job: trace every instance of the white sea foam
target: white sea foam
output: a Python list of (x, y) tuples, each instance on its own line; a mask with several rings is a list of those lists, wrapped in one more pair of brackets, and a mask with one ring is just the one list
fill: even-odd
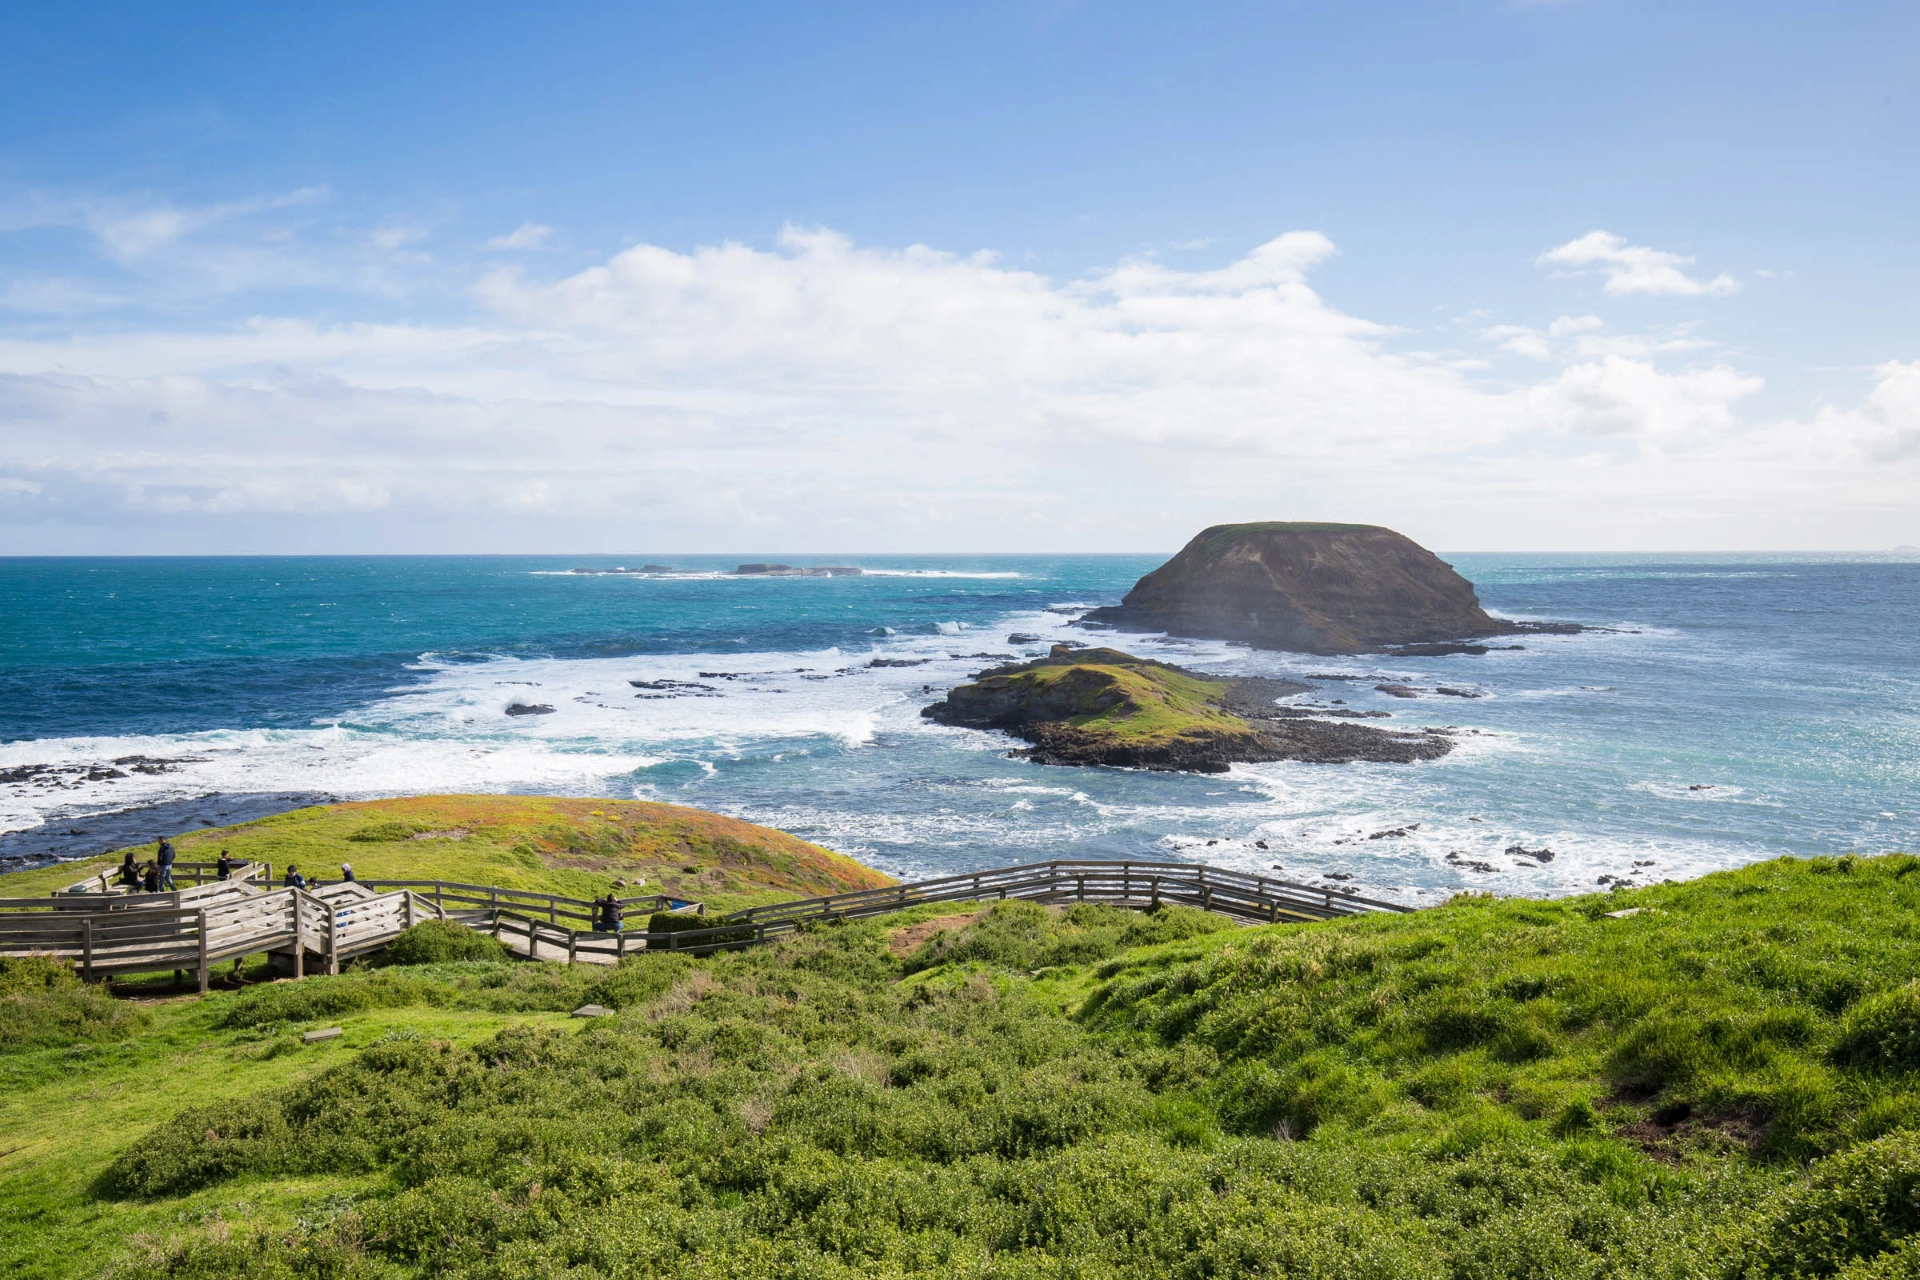
[[(666, 572), (648, 572), (632, 568), (580, 571), (570, 570), (529, 570), (528, 576), (595, 578), (607, 577), (645, 581), (762, 581), (817, 580), (827, 575), (738, 573), (730, 570), (674, 570)], [(1027, 576), (1021, 572), (998, 571), (862, 568), (858, 577), (985, 580), (1018, 580)]]

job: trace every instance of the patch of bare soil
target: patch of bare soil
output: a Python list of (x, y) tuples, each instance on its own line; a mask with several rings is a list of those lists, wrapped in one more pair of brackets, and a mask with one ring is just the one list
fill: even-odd
[(1696, 1112), (1684, 1104), (1676, 1104), (1617, 1130), (1618, 1135), (1636, 1144), (1654, 1158), (1670, 1164), (1680, 1164), (1688, 1151), (1708, 1151), (1725, 1153), (1737, 1150), (1753, 1156), (1759, 1153), (1773, 1126), (1767, 1117), (1746, 1113), (1713, 1114)]
[(891, 932), (888, 937), (888, 950), (896, 957), (906, 957), (927, 940), (941, 933), (963, 928), (973, 923), (986, 914), (984, 910), (976, 913), (946, 916), (899, 928)]

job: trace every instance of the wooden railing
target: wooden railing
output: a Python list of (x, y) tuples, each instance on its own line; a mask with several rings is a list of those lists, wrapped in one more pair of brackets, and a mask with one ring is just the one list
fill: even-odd
[[(141, 893), (141, 889), (118, 884), (119, 868), (114, 867), (64, 889), (59, 893), (70, 896), (89, 896), (100, 895), (127, 896)], [(189, 887), (221, 883), (216, 862), (174, 862), (173, 867), (176, 886), (184, 881)], [(229, 879), (264, 885), (270, 884), (272, 877), (271, 863), (240, 863), (231, 869)]]
[(1256, 923), (1319, 919), (1370, 912), (1403, 912), (1410, 908), (1330, 888), (1196, 864), (1144, 861), (1053, 860), (747, 909), (728, 918), (770, 923), (801, 918), (856, 918), (895, 911), (920, 903), (1014, 898), (1044, 901), (1092, 901), (1132, 907), (1149, 907), (1165, 902), (1189, 905)]
[[(701, 928), (598, 932), (597, 902), (540, 892), (442, 881), (342, 881), (312, 888), (259, 889), (249, 876), (206, 882), (165, 894), (61, 893), (50, 899), (0, 899), (0, 954), (41, 954), (72, 962), (86, 978), (169, 969), (194, 972), (204, 993), (214, 962), (265, 952), (290, 958), (296, 976), (303, 976), (309, 954), (336, 973), (342, 960), (377, 950), (423, 919), (442, 919), (489, 932), (535, 959), (616, 962), (630, 954), (661, 951), (698, 955), (762, 944), (815, 923), (874, 917), (926, 903), (1014, 900), (1103, 903), (1142, 910), (1173, 903), (1215, 912), (1249, 923), (1301, 922), (1369, 912), (1404, 912), (1412, 909), (1335, 889), (1196, 864), (1146, 861), (1055, 860), (748, 908)], [(662, 894), (620, 899), (623, 911), (703, 910)]]
[[(531, 918), (544, 918), (548, 924), (558, 926), (563, 919), (578, 921), (590, 929), (599, 919), (599, 902), (540, 892), (435, 880), (362, 880), (357, 883), (384, 889), (409, 889), (449, 912), (481, 909), (510, 912)], [(700, 909), (703, 905), (656, 894), (617, 899), (623, 911), (661, 911), (687, 908)]]

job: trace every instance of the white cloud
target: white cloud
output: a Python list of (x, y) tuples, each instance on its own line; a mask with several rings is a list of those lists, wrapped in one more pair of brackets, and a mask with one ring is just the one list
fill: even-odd
[(1874, 370), (1875, 386), (1865, 402), (1855, 409), (1824, 408), (1816, 418), (1812, 428), (1815, 443), (1824, 448), (1838, 446), (1856, 454), (1869, 463), (1903, 462), (1920, 456), (1920, 360), (1908, 362), (1888, 361)]
[(465, 324), (324, 324), (280, 316), (204, 331), (107, 329), (0, 339), (0, 467), (43, 488), (40, 501), (136, 524), (251, 519), (262, 537), (336, 516), (353, 529), (462, 528), (466, 546), (529, 549), (528, 529), (584, 546), (582, 530), (616, 529), (619, 546), (794, 549), (1170, 547), (1207, 522), (1278, 515), (1378, 520), (1456, 545), (1522, 545), (1531, 529), (1556, 546), (1582, 527), (1623, 546), (1660, 536), (1646, 505), (1659, 493), (1670, 512), (1841, 504), (1911, 491), (1920, 454), (1920, 364), (1884, 366), (1868, 399), (1797, 424), (1749, 424), (1739, 414), (1763, 384), (1688, 331), (1610, 336), (1591, 315), (1480, 329), (1482, 339), (1542, 362), (1529, 381), (1498, 381), (1459, 351), (1412, 352), (1398, 331), (1339, 310), (1310, 287), (1310, 272), (1336, 249), (1318, 232), (1287, 233), (1214, 270), (1186, 271), (1141, 258), (1078, 279), (1056, 279), (977, 254), (862, 246), (833, 231), (787, 227), (769, 249), (729, 243), (682, 251), (642, 244), (571, 276), (494, 269), (472, 283)]
[(21, 312), (51, 314), (67, 314), (116, 306), (125, 301), (122, 297), (99, 290), (83, 282), (68, 279), (47, 277), (22, 279), (12, 282), (0, 296), (0, 308)]
[(392, 222), (380, 225), (367, 235), (368, 242), (378, 249), (390, 253), (426, 239), (428, 234), (425, 230), (402, 222)]
[(1510, 325), (1495, 325), (1482, 332), (1482, 339), (1495, 344), (1506, 350), (1532, 359), (1544, 361), (1553, 358), (1553, 347), (1539, 332), (1526, 326)]
[(1577, 334), (1593, 332), (1604, 327), (1604, 323), (1599, 316), (1591, 315), (1576, 317), (1563, 315), (1551, 322), (1547, 331), (1549, 336), (1556, 338)]
[(512, 232), (491, 238), (486, 243), (487, 248), (495, 250), (530, 250), (544, 248), (554, 229), (550, 226), (526, 222)]
[(92, 203), (84, 209), (84, 222), (112, 259), (130, 264), (203, 229), (241, 217), (308, 204), (326, 197), (325, 187), (307, 187), (279, 195), (236, 202), (195, 206), (180, 206), (164, 200), (142, 197)]
[(1631, 245), (1622, 237), (1603, 230), (1596, 230), (1540, 255), (1538, 263), (1579, 268), (1598, 267), (1606, 272), (1605, 290), (1609, 295), (1702, 296), (1730, 294), (1738, 289), (1736, 280), (1724, 273), (1709, 280), (1699, 280), (1681, 270), (1694, 259), (1644, 246)]

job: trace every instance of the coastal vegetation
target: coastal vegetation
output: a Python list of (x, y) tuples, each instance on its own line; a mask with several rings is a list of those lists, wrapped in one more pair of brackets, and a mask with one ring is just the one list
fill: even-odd
[[(1920, 858), (1772, 860), (1699, 880), (1549, 902), (1463, 896), (1427, 912), (1246, 929), (1182, 908), (1141, 915), (1090, 905), (954, 904), (810, 930), (764, 949), (702, 958), (637, 955), (613, 970), (440, 957), (188, 999), (129, 1006), (100, 997), (46, 1021), (49, 1034), (0, 1043), (0, 1268), (21, 1276), (1123, 1276), (1886, 1278), (1920, 1273)], [(10, 964), (0, 989), (22, 1011), (75, 997), (71, 975)], [(299, 1033), (324, 1024), (345, 1034), (308, 1046)], [(577, 1021), (565, 1012), (590, 999), (611, 1013)]]

